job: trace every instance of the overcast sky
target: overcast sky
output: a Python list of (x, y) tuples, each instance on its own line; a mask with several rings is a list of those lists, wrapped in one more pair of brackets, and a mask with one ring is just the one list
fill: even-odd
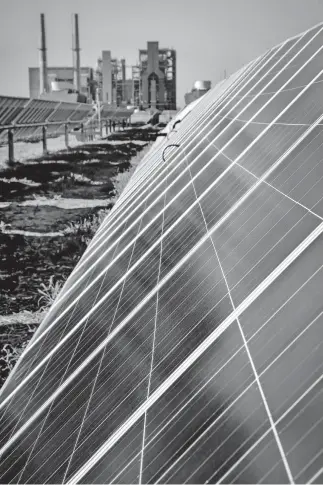
[(40, 30), (40, 12), (45, 14), (49, 66), (72, 66), (72, 54), (71, 13), (79, 13), (81, 53), (81, 65), (95, 67), (96, 61), (102, 50), (111, 50), (114, 57), (125, 57), (128, 65), (137, 62), (139, 48), (145, 48), (148, 40), (159, 41), (161, 47), (174, 47), (177, 51), (177, 104), (182, 107), (184, 93), (191, 89), (193, 82), (198, 79), (212, 80), (213, 85), (223, 77), (224, 69), (231, 73), (276, 44), (323, 21), (323, 0), (136, 0), (0, 0), (0, 95), (29, 96), (28, 67), (38, 66)]

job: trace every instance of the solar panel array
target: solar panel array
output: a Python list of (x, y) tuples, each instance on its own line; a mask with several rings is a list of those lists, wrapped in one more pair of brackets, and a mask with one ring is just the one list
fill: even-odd
[(7, 483), (294, 483), (323, 483), (323, 362), (322, 355), (323, 333), (323, 221), (323, 166), (322, 157), (323, 129), (323, 24), (276, 46), (207, 93), (173, 130), (146, 155), (111, 212), (107, 216), (8, 380), (1, 394), (0, 471), (1, 481)]
[[(66, 122), (72, 123), (79, 121), (80, 123), (88, 121), (90, 115), (92, 114), (93, 108), (91, 104), (64, 102), (36, 99), (19, 98), (0, 96), (0, 142), (7, 142), (7, 130), (3, 128), (10, 125), (14, 125), (15, 129), (14, 133), (16, 141), (37, 137), (42, 135), (42, 128), (38, 126), (19, 127), (19, 125), (48, 124), (48, 135), (57, 135), (64, 132)], [(101, 116), (103, 120), (113, 120), (121, 118), (130, 118), (132, 111), (125, 108), (102, 106), (101, 107)], [(59, 124), (60, 120), (63, 124)]]

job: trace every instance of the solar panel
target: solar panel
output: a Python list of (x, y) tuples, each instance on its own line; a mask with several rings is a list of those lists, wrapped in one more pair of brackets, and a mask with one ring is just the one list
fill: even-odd
[(322, 414), (323, 368), (322, 246), (323, 242), (322, 131), (323, 108), (322, 85), (323, 23), (273, 48), (207, 93), (191, 110), (184, 110), (173, 119), (166, 138), (156, 143), (138, 167), (122, 195), (101, 226), (8, 379), (1, 393), (0, 476), (3, 483), (321, 483), (323, 478)]

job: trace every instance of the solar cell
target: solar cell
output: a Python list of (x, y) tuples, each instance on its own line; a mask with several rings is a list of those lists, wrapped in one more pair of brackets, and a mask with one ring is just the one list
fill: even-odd
[[(177, 115), (184, 118), (162, 141), (157, 142), (141, 163), (114, 208), (110, 212), (13, 371), (1, 393), (0, 480), (10, 483), (217, 483), (318, 483), (322, 477), (322, 311), (322, 282), (323, 205), (321, 149), (323, 108), (321, 97), (323, 24), (275, 47), (214, 88), (190, 112)], [(171, 144), (180, 145), (167, 150), (163, 160), (163, 150)]]

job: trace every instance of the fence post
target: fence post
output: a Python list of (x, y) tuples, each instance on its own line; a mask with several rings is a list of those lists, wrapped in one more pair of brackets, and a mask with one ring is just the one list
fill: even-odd
[(47, 127), (48, 126), (44, 125), (42, 127), (42, 137), (43, 153), (45, 156), (48, 152), (47, 147)]
[(9, 162), (12, 163), (14, 162), (14, 133), (13, 129), (9, 129), (8, 132), (8, 154)]
[(68, 128), (68, 123), (66, 123), (65, 126), (65, 144), (67, 149), (69, 149), (69, 143), (68, 145), (69, 140), (68, 133), (69, 135)]
[(84, 125), (82, 122), (81, 127), (81, 138), (82, 142), (83, 142), (87, 141), (85, 140), (84, 129)]

